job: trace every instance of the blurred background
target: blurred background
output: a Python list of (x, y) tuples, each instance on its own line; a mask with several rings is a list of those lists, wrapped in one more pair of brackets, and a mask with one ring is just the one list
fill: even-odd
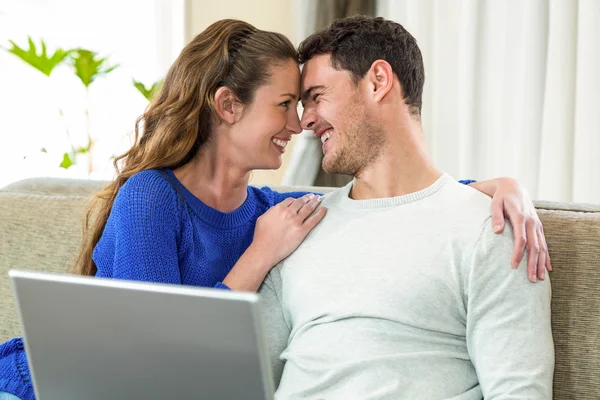
[[(534, 199), (600, 203), (600, 17), (600, 0), (205, 0), (105, 0), (100, 3), (86, 0), (0, 0), (0, 187), (23, 178), (38, 176), (107, 179), (113, 178), (112, 158), (129, 148), (136, 119), (146, 107), (154, 89), (185, 44), (214, 21), (224, 18), (244, 19), (261, 29), (283, 32), (295, 44), (333, 19), (358, 13), (386, 17), (404, 25), (416, 38), (424, 56), (426, 79), (423, 107), (423, 126), (429, 150), (438, 167), (456, 178), (485, 179), (510, 175), (524, 184)], [(252, 184), (343, 185), (349, 177), (327, 175), (320, 169), (321, 147), (310, 131), (297, 136), (285, 154), (283, 167), (276, 171), (255, 171)]]

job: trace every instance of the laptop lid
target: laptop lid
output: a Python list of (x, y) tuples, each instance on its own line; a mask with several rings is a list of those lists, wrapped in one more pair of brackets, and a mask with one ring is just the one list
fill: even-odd
[(265, 400), (273, 397), (272, 375), (264, 337), (259, 299), (257, 294), (202, 288), (11, 270), (8, 274), (12, 282), (21, 319), (27, 354), (37, 396), (40, 400), (101, 399), (162, 399), (181, 398)]

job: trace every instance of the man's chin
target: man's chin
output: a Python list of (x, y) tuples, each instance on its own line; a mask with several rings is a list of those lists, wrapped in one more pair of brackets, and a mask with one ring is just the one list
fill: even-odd
[(344, 169), (339, 166), (340, 165), (330, 164), (326, 163), (324, 159), (324, 162), (322, 163), (322, 167), (325, 172), (329, 174), (331, 174), (353, 175), (354, 174), (348, 172)]
[(356, 176), (359, 170), (356, 165), (352, 164), (346, 164), (338, 162), (340, 159), (333, 160), (329, 160), (325, 157), (322, 162), (322, 168), (326, 173), (331, 174), (336, 174), (352, 176)]
[(336, 171), (335, 164), (329, 161), (326, 155), (322, 161), (322, 168), (325, 172), (329, 174), (334, 174), (339, 172)]

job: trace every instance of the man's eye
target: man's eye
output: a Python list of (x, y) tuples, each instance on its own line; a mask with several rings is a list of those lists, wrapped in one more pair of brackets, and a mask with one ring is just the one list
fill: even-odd
[(312, 100), (316, 102), (318, 98), (320, 95), (321, 94), (314, 94), (312, 98)]

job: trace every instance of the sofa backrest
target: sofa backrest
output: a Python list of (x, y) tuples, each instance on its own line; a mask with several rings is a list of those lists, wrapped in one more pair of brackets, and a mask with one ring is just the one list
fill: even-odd
[(92, 193), (102, 188), (105, 183), (96, 181), (79, 181), (64, 179), (28, 179), (10, 185), (0, 190), (0, 342), (20, 334), (20, 325), (15, 307), (13, 294), (7, 275), (9, 269), (22, 269), (49, 272), (66, 272), (74, 263), (81, 240), (83, 229), (83, 218), (87, 204)]
[[(537, 202), (536, 206), (543, 223), (554, 269), (550, 274), (552, 285), (552, 324), (556, 355), (554, 387), (554, 399), (597, 399), (600, 388), (600, 206), (543, 202)], [(80, 244), (82, 232), (82, 219), (91, 194), (101, 189), (107, 182), (37, 178), (17, 182), (0, 190), (0, 342), (21, 334), (7, 273), (9, 269), (23, 269), (64, 273), (72, 267)], [(334, 189), (307, 187), (280, 187), (273, 188), (282, 191), (306, 190), (324, 193)]]

